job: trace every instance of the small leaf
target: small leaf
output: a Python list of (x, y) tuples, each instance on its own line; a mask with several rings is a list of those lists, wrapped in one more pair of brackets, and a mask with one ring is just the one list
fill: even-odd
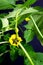
[(7, 40), (8, 42), (10, 35), (11, 34), (7, 34), (5, 35), (4, 36), (4, 40)]
[(25, 25), (25, 27), (28, 31), (29, 29), (33, 30), (34, 25), (31, 19), (28, 23), (28, 24)]
[(24, 58), (24, 65), (31, 65), (31, 64), (27, 58)]
[(26, 30), (24, 33), (24, 37), (26, 41), (26, 43), (30, 42), (30, 40), (31, 42), (34, 36), (34, 32), (31, 30)]
[(9, 22), (7, 18), (3, 18), (1, 19), (2, 23), (2, 28), (7, 27), (9, 26)]

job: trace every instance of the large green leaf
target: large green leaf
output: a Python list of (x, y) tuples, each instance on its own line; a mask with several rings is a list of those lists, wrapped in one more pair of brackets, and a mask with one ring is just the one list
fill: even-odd
[[(35, 55), (37, 56), (33, 56), (33, 61), (35, 65), (43, 65), (43, 53), (36, 53)], [(31, 65), (31, 64), (26, 57), (25, 59), (24, 57), (24, 65)], [(35, 52), (34, 51), (34, 53), (35, 53)]]
[(34, 33), (33, 30), (26, 30), (24, 33), (24, 37), (26, 41), (26, 43), (30, 42), (30, 40), (31, 42), (34, 37)]
[[(13, 8), (13, 6), (11, 6), (16, 4), (14, 3), (18, 0), (0, 0), (0, 10), (9, 9)], [(27, 0), (23, 6), (24, 7), (26, 3), (26, 7), (28, 4), (29, 2), (29, 5), (34, 3), (36, 0), (32, 0), (31, 2), (31, 0)]]
[(13, 8), (15, 9), (6, 16), (4, 17), (7, 18), (11, 18), (16, 17), (17, 13), (19, 16), (20, 12), (24, 9), (22, 8), (21, 8), (15, 7), (17, 8)]
[(40, 62), (43, 62), (43, 53), (39, 53), (41, 52), (35, 54), (37, 54), (37, 60), (40, 60)]
[[(34, 20), (34, 21), (36, 24), (39, 30), (40, 30), (40, 33), (42, 33), (43, 36), (43, 15), (34, 15), (32, 16)], [(33, 30), (33, 32), (36, 32), (37, 35), (40, 41), (41, 40), (42, 43), (43, 43), (43, 39), (41, 37), (38, 32), (37, 32), (38, 30), (37, 31), (35, 31), (37, 29), (34, 27), (34, 23), (32, 22), (32, 20), (29, 21), (27, 25), (25, 25), (26, 29), (28, 30), (30, 29)], [(28, 35), (30, 34), (26, 32), (24, 36), (26, 35), (26, 33), (27, 33), (27, 36), (25, 38), (27, 41), (32, 38), (32, 37), (28, 39), (29, 36)], [(31, 33), (32, 34), (32, 33)], [(28, 37), (27, 36), (28, 36)]]
[[(43, 62), (42, 62), (38, 60), (34, 60), (34, 64), (37, 65), (43, 65)], [(24, 65), (30, 65), (32, 64), (28, 61), (27, 57), (25, 60), (24, 58)]]
[(29, 15), (30, 14), (34, 14), (39, 13), (38, 10), (37, 10), (32, 7), (26, 9), (22, 7), (23, 8), (17, 7), (13, 10), (13, 11), (8, 14), (5, 18), (9, 18), (16, 17), (16, 16), (18, 12), (19, 17), (20, 17), (27, 14)]
[(37, 13), (38, 13), (38, 10), (37, 10), (32, 7), (28, 8), (27, 8), (22, 11), (20, 15), (22, 15), (20, 16), (30, 13), (34, 13), (32, 14)]
[(17, 7), (11, 12), (6, 16), (4, 17), (7, 18), (11, 18), (16, 17), (16, 16), (18, 12), (18, 16), (17, 20), (18, 18), (18, 23), (20, 23), (27, 17), (31, 14), (35, 14), (37, 13), (41, 14), (37, 11), (39, 10), (37, 10), (32, 7), (25, 9), (25, 7), (23, 8), (24, 7), (20, 8), (19, 6)]
[[(9, 9), (14, 7), (10, 4), (12, 3), (7, 0), (0, 0), (0, 10)], [(13, 3), (14, 0), (12, 0)], [(10, 1), (11, 1), (11, 0), (10, 0)]]
[(25, 20), (26, 17), (29, 17), (30, 14), (34, 14), (39, 13), (38, 10), (35, 9), (31, 7), (26, 9), (24, 8), (19, 15), (18, 19), (18, 23), (20, 23), (24, 20)]
[(35, 32), (39, 40), (40, 40), (43, 46), (43, 15), (33, 15), (32, 18), (35, 28), (34, 26), (34, 30), (37, 30)]
[(34, 59), (34, 61), (36, 65), (41, 65), (39, 64), (43, 65), (43, 53), (36, 53), (36, 59)]
[[(25, 49), (31, 57), (31, 58), (36, 56), (35, 55), (33, 48), (30, 44), (26, 44), (26, 42), (22, 42), (22, 44)], [(26, 55), (25, 54), (21, 48), (20, 49), (19, 47), (18, 52), (20, 56), (24, 56), (25, 59)]]

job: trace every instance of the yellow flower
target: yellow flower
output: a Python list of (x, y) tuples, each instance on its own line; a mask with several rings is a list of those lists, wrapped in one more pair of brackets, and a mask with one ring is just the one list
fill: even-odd
[(16, 34), (14, 34), (12, 35), (11, 36), (9, 40), (10, 44), (18, 47), (19, 43), (22, 41), (21, 37), (18, 36), (17, 38)]
[(25, 21), (29, 21), (31, 19), (27, 17), (26, 19), (25, 17)]

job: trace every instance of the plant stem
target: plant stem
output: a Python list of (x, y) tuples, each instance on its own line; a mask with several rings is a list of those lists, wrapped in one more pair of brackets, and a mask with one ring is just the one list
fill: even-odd
[(0, 44), (4, 44), (9, 42), (7, 41), (2, 41), (4, 42), (0, 42)]
[(41, 37), (43, 38), (43, 36), (39, 29), (32, 16), (30, 16), (38, 32)]
[(8, 50), (6, 50), (6, 51), (0, 54), (0, 56), (1, 56), (6, 53), (10, 51)]
[[(18, 12), (16, 16), (16, 20), (15, 29), (17, 30), (18, 22), (17, 17), (18, 19)], [(16, 31), (16, 35), (18, 36), (18, 32)]]
[(19, 26), (20, 29), (23, 34), (23, 31), (21, 27)]
[(22, 46), (21, 42), (19, 45), (26, 55), (31, 64), (31, 65), (35, 65), (34, 64), (30, 56), (23, 46)]

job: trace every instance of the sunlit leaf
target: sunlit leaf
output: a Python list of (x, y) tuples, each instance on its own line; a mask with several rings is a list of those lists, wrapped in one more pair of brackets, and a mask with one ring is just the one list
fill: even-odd
[(7, 27), (9, 26), (9, 22), (7, 18), (3, 18), (1, 19), (2, 21), (2, 28)]

